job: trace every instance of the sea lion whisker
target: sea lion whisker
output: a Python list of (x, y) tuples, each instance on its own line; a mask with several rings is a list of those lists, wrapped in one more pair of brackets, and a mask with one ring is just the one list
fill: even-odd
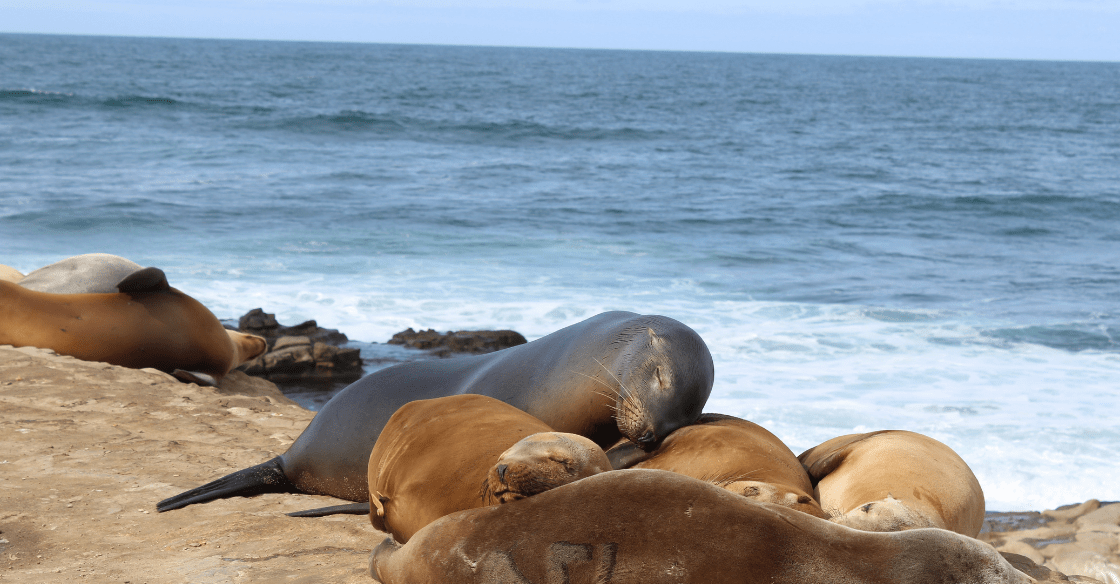
[(606, 383), (598, 378), (573, 369), (570, 369), (571, 372), (581, 376), (585, 377), (594, 381), (602, 385), (618, 395), (619, 391), (615, 388)]
[(619, 378), (609, 369), (601, 362), (596, 358), (593, 357), (593, 360), (616, 381), (619, 385), (626, 397), (628, 398), (633, 392), (623, 384)]

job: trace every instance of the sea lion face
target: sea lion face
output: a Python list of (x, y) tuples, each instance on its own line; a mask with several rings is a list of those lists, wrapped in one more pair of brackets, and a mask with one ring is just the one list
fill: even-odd
[(492, 467), (483, 486), (483, 499), (489, 503), (496, 502), (502, 504), (528, 497), (611, 469), (610, 463), (601, 449), (590, 439), (574, 434), (551, 432), (543, 432), (526, 437), (499, 456), (497, 463)]
[(754, 481), (735, 481), (721, 486), (729, 491), (753, 500), (781, 505), (817, 517), (826, 519), (830, 517), (812, 497), (805, 493), (776, 484)]
[(870, 502), (855, 508), (843, 515), (836, 515), (830, 518), (833, 522), (852, 528), (865, 531), (890, 532), (921, 528), (936, 527), (944, 528), (944, 526), (936, 524), (927, 517), (910, 508), (903, 502), (889, 495), (884, 499)]
[(714, 367), (710, 353), (701, 338), (690, 329), (657, 332), (647, 327), (643, 333), (646, 338), (643, 347), (641, 338), (633, 341), (640, 346), (631, 350), (629, 359), (625, 359), (619, 378), (621, 386), (616, 403), (616, 422), (620, 433), (644, 450), (651, 451), (668, 435), (675, 430), (695, 422), (700, 416), (711, 390), (714, 378)]

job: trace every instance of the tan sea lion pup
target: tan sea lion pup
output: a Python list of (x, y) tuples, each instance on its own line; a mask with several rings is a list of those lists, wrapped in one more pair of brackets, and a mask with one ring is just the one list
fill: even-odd
[(486, 500), (503, 504), (528, 497), (612, 469), (610, 462), (601, 448), (588, 438), (571, 433), (545, 432), (531, 435), (519, 441), (501, 455), (488, 474), (484, 487)]
[[(417, 531), (432, 521), (456, 511), (497, 504), (506, 492), (491, 492), (487, 476), (501, 456), (530, 448), (530, 444), (549, 445), (553, 455), (571, 465), (572, 480), (591, 474), (591, 457), (584, 454), (588, 444), (597, 451), (605, 468), (610, 469), (601, 448), (580, 436), (555, 434), (540, 420), (504, 402), (487, 396), (468, 394), (411, 402), (401, 407), (389, 420), (374, 446), (369, 459), (368, 484), (370, 495), (370, 521), (375, 528), (392, 534), (398, 541), (405, 542)], [(534, 466), (536, 475), (544, 480), (556, 480), (563, 472), (554, 472), (547, 460)], [(520, 470), (502, 473), (510, 479)], [(526, 437), (537, 437), (519, 448)]]
[(0, 265), (0, 281), (5, 281), (15, 283), (19, 282), (25, 277), (22, 273), (15, 269), (5, 265)]
[(888, 430), (837, 437), (808, 450), (798, 456), (814, 483), (821, 506), (832, 515), (831, 520), (853, 528), (874, 531), (894, 531), (926, 527), (946, 529), (975, 538), (983, 525), (985, 509), (984, 496), (980, 484), (966, 463), (949, 447), (929, 437), (909, 431)]
[(708, 413), (702, 415), (696, 423), (676, 430), (666, 438), (657, 450), (647, 453), (627, 443), (621, 443), (610, 449), (607, 454), (615, 468), (645, 468), (671, 471), (711, 483), (754, 500), (782, 505), (817, 517), (829, 518), (812, 496), (813, 488), (808, 475), (792, 451), (777, 437), (757, 424), (732, 416)]
[(1026, 584), (1036, 582), (1012, 567), (991, 545), (945, 530), (929, 529), (890, 533), (858, 531), (776, 505), (755, 502), (691, 477), (664, 471), (636, 469), (601, 473), (511, 504), (455, 512), (428, 525), (403, 545), (388, 537), (370, 554), (370, 575), (383, 584), (449, 583), (462, 584), (680, 584), (940, 584), (946, 582), (977, 584)]
[(169, 286), (161, 270), (147, 267), (131, 275), (119, 283), (120, 292), (99, 294), (51, 294), (28, 289), (16, 284), (0, 281), (0, 344), (46, 348), (85, 360), (100, 361), (133, 368), (154, 368), (170, 373), (186, 381), (214, 385), (235, 366), (262, 353), (267, 347), (263, 338), (226, 331), (214, 315), (195, 299)]

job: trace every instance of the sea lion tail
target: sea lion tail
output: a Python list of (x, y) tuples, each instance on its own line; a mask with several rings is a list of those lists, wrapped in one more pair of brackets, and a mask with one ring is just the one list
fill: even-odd
[(318, 508), (287, 513), (288, 516), (295, 517), (320, 517), (337, 514), (344, 514), (367, 515), (371, 512), (371, 504), (368, 502), (364, 502)]
[(231, 496), (250, 496), (273, 492), (296, 492), (295, 487), (284, 474), (280, 456), (266, 462), (230, 474), (206, 484), (161, 501), (157, 505), (157, 511), (162, 512), (181, 508), (191, 504), (200, 503)]

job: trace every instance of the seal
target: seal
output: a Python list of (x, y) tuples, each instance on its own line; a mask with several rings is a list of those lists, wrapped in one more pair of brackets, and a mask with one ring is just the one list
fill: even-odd
[(542, 421), (508, 404), (487, 396), (466, 394), (409, 402), (396, 411), (385, 425), (368, 459), (368, 484), (371, 506), (370, 521), (375, 528), (389, 533), (402, 542), (428, 523), (452, 512), (488, 505), (484, 486), (488, 471), (503, 452), (525, 437), (552, 430)]
[(22, 273), (15, 269), (5, 265), (0, 265), (0, 281), (5, 281), (14, 283), (18, 283), (25, 277)]
[(262, 353), (267, 346), (263, 338), (227, 331), (213, 314), (195, 299), (169, 286), (161, 270), (146, 267), (119, 282), (121, 292), (98, 294), (53, 294), (31, 290), (10, 282), (0, 281), (0, 329), (0, 344), (46, 348), (61, 354), (133, 368), (155, 368), (185, 380), (214, 385), (235, 366)]
[(553, 430), (585, 436), (604, 448), (624, 437), (650, 450), (670, 432), (697, 420), (714, 384), (714, 365), (708, 348), (696, 332), (676, 320), (662, 316), (645, 316), (627, 312), (607, 312), (575, 324), (528, 343), (483, 355), (405, 363), (384, 369), (358, 380), (333, 397), (283, 455), (157, 503), (157, 510), (165, 511), (222, 497), (273, 492), (301, 492), (333, 496), (352, 501), (368, 501), (367, 465), (372, 448), (389, 417), (400, 407), (413, 400), (471, 393), (491, 396), (535, 416)]
[(829, 517), (812, 496), (813, 488), (810, 478), (793, 452), (775, 435), (753, 422), (722, 414), (705, 413), (694, 424), (680, 428), (668, 436), (655, 451), (646, 453), (626, 441), (614, 446), (606, 453), (615, 469), (636, 468), (666, 470), (708, 482), (754, 500), (782, 505), (821, 518)]
[(40, 268), (29, 273), (18, 284), (32, 290), (57, 294), (112, 293), (119, 292), (118, 284), (134, 273), (141, 271), (143, 267), (132, 261), (119, 256), (102, 253), (90, 253), (71, 257)]
[(632, 469), (601, 473), (511, 504), (461, 511), (432, 522), (403, 545), (388, 537), (370, 555), (369, 567), (372, 577), (382, 584), (404, 584), (420, 582), (454, 582), (458, 584), (520, 584), (562, 582), (608, 584), (653, 584), (687, 582), (711, 584), (937, 584), (948, 582), (979, 584), (1027, 584), (1035, 581), (1014, 569), (991, 545), (946, 530), (928, 529), (891, 533), (858, 531), (780, 506), (752, 501), (697, 479), (665, 471)]
[(610, 462), (601, 448), (588, 438), (568, 433), (546, 432), (532, 435), (522, 439), (500, 455), (488, 474), (484, 486), (484, 500), (503, 504), (522, 499), (612, 469)]
[(870, 433), (847, 435), (831, 439), (802, 453), (799, 458), (813, 481), (818, 499), (833, 521), (853, 528), (871, 531), (895, 531), (927, 527), (946, 529), (971, 537), (978, 536), (984, 520), (985, 506), (983, 491), (971, 469), (951, 448), (929, 437), (909, 431), (887, 430)]

